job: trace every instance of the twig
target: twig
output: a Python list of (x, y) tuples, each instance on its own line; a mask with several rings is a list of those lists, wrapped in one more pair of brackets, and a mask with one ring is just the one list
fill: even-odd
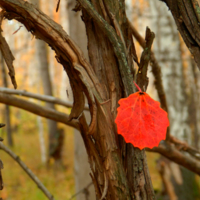
[(74, 198), (80, 194), (83, 193), (85, 193), (92, 184), (92, 182), (90, 183), (85, 187), (78, 192), (71, 196), (72, 197), (68, 200), (70, 200)]
[(20, 160), (19, 156), (18, 156), (7, 147), (1, 142), (0, 143), (0, 149), (2, 149), (4, 151), (14, 159), (21, 167), (27, 174), (35, 183), (38, 187), (46, 196), (49, 200), (55, 200), (53, 196), (47, 189), (43, 184), (31, 170), (27, 167), (25, 163)]
[(60, 2), (60, 0), (58, 0), (57, 7), (56, 6), (56, 11), (57, 13), (59, 8)]
[[(152, 68), (152, 72), (155, 78), (155, 82), (154, 83), (157, 90), (161, 105), (162, 108), (167, 112), (168, 112), (168, 108), (167, 104), (166, 97), (162, 81), (161, 68), (158, 63), (156, 59), (153, 51), (151, 51), (150, 62), (150, 64)], [(129, 20), (129, 25), (132, 31), (133, 36), (134, 36), (141, 46), (141, 47), (145, 48), (145, 40), (143, 38), (131, 23)], [(170, 134), (169, 126), (167, 132), (166, 140), (169, 140)]]
[(18, 32), (21, 28), (22, 27), (24, 26), (19, 26), (19, 28), (14, 32), (12, 33), (14, 34)]
[[(28, 92), (24, 90), (15, 90), (13, 89), (0, 87), (0, 92), (8, 94), (12, 94), (22, 96), (29, 97), (40, 100), (56, 104), (61, 105), (67, 107), (73, 107), (73, 103), (69, 101), (65, 101), (54, 97), (52, 96), (36, 94)], [(89, 110), (88, 106), (86, 104), (84, 110)]]
[(137, 83), (142, 90), (142, 91), (146, 91), (146, 90), (148, 83), (147, 73), (149, 61), (150, 61), (151, 48), (153, 43), (154, 37), (155, 39), (155, 35), (147, 26), (146, 31), (145, 41), (145, 46), (144, 51), (143, 51), (141, 56), (140, 63), (137, 76)]
[[(166, 100), (166, 96), (164, 90), (164, 88), (162, 82), (161, 68), (158, 63), (156, 59), (153, 51), (151, 51), (151, 61), (150, 63), (152, 67), (152, 72), (155, 78), (155, 86), (157, 90), (159, 98), (161, 103), (161, 107), (167, 112), (168, 112), (168, 108)], [(135, 38), (139, 43), (141, 46), (141, 47), (145, 48), (145, 40), (143, 38), (131, 23), (132, 22), (129, 22), (130, 28), (131, 26), (132, 33)]]

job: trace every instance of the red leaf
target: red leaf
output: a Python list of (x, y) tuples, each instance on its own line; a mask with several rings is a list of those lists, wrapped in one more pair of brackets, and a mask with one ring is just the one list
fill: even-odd
[(121, 105), (117, 108), (118, 113), (115, 122), (117, 124), (117, 128), (118, 134), (122, 135), (127, 143), (132, 143), (136, 147), (142, 149), (146, 147), (151, 148), (158, 146), (160, 141), (166, 139), (166, 132), (169, 125), (169, 121), (167, 116), (167, 112), (160, 108), (160, 103), (154, 100), (146, 93), (140, 91), (130, 95), (129, 97), (121, 99), (117, 102)]

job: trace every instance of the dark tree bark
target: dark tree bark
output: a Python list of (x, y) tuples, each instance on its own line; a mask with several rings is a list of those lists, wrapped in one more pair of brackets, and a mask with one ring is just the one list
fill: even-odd
[[(88, 63), (77, 46), (63, 30), (62, 27), (51, 20), (38, 9), (26, 2), (21, 0), (0, 0), (0, 6), (6, 10), (1, 13), (6, 19), (15, 19), (24, 24), (28, 31), (29, 31), (38, 38), (43, 40), (51, 46), (55, 50), (57, 59), (63, 66), (69, 77), (74, 97), (74, 104), (69, 119), (74, 119), (78, 124), (87, 151), (92, 172), (91, 175), (96, 191), (96, 195), (97, 199), (154, 199), (154, 194), (144, 152), (130, 145), (125, 144), (122, 138), (118, 137), (114, 121), (116, 114), (117, 103), (120, 98), (125, 97), (134, 92), (133, 80), (135, 75), (133, 68), (133, 59), (139, 66), (139, 74), (137, 74), (137, 82), (144, 91), (148, 84), (146, 74), (150, 53), (150, 49), (153, 41), (154, 35), (148, 28), (146, 32), (146, 45), (139, 64), (138, 63), (130, 29), (126, 18), (124, 0), (91, 1), (87, 0), (79, 0), (75, 10), (82, 10), (88, 38), (88, 50), (90, 63)], [(91, 124), (87, 124), (83, 113), (85, 96), (88, 101), (91, 117)], [(196, 57), (198, 45), (192, 51)], [(166, 150), (158, 147), (158, 151)], [(196, 59), (197, 64), (199, 59)], [(172, 5), (170, 0), (170, 6)]]
[[(89, 54), (91, 65), (86, 61), (78, 48), (75, 44), (62, 29), (62, 28), (33, 6), (21, 0), (2, 0), (0, 4), (6, 11), (4, 16), (10, 19), (14, 18), (23, 23), (29, 31), (49, 44), (55, 50), (57, 59), (61, 63), (68, 74), (72, 88), (74, 97), (74, 106), (70, 115), (70, 119), (78, 118), (82, 136), (87, 150), (92, 171), (91, 175), (96, 191), (97, 199), (102, 199), (106, 197), (108, 199), (154, 199), (154, 194), (144, 152), (130, 145), (126, 145), (122, 139), (117, 137), (116, 126), (114, 122), (118, 99), (134, 92), (133, 81), (133, 74), (132, 70), (133, 62), (132, 58), (136, 59), (134, 48), (125, 13), (125, 6), (123, 1), (109, 1), (104, 4), (99, 5), (97, 2), (93, 2), (95, 9), (89, 1), (79, 1), (83, 9), (88, 36)], [(89, 103), (92, 120), (88, 127), (83, 113), (84, 103), (84, 93)], [(96, 41), (97, 48), (92, 45), (91, 41), (99, 40), (99, 38), (95, 39), (95, 37), (100, 37), (102, 44), (100, 44)], [(94, 36), (88, 27), (101, 32)], [(98, 62), (102, 70), (102, 74), (97, 73)], [(104, 64), (98, 59), (103, 55)], [(95, 54), (97, 59), (95, 64), (94, 60)], [(141, 87), (147, 83), (141, 82)], [(109, 60), (113, 60), (114, 64), (110, 63)], [(105, 50), (108, 54), (103, 54)], [(95, 53), (92, 52), (92, 48)]]

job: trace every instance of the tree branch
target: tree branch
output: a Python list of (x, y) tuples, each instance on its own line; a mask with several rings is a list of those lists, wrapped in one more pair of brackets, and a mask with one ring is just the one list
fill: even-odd
[(188, 143), (184, 141), (181, 141), (176, 138), (172, 136), (170, 136), (170, 139), (169, 137), (171, 143), (175, 144), (175, 145), (178, 150), (182, 150), (188, 153), (192, 156), (199, 160), (200, 160), (200, 151), (188, 145)]
[(194, 158), (183, 153), (176, 149), (174, 145), (170, 143), (164, 141), (157, 147), (152, 148), (154, 149), (149, 149), (147, 150), (151, 152), (155, 152), (159, 153), (172, 161), (190, 170), (199, 175), (200, 175), (200, 162)]
[(19, 156), (18, 156), (7, 147), (1, 142), (0, 143), (0, 149), (4, 151), (14, 159), (26, 173), (35, 183), (38, 187), (45, 195), (49, 200), (55, 200), (53, 196), (47, 189), (43, 184), (37, 177), (25, 164), (25, 163), (20, 160)]
[[(16, 90), (8, 88), (0, 87), (0, 92), (7, 94), (12, 94), (22, 96), (29, 97), (40, 100), (47, 102), (48, 102), (60, 105), (67, 107), (72, 107), (73, 105), (73, 103), (69, 101), (66, 101), (53, 97), (54, 96), (42, 95), (28, 92), (24, 90)], [(86, 104), (84, 108), (85, 110), (89, 110), (88, 106)]]
[[(156, 59), (153, 51), (151, 51), (150, 60), (151, 61), (150, 64), (152, 68), (152, 72), (155, 78), (155, 82), (154, 82), (158, 95), (161, 105), (162, 108), (167, 112), (168, 112), (168, 109), (166, 97), (162, 81), (161, 67), (159, 65)], [(141, 46), (141, 47), (145, 48), (145, 43), (146, 43), (142, 36), (139, 33), (131, 23), (129, 20), (129, 25), (132, 31), (133, 36), (134, 36)], [(169, 140), (170, 134), (170, 129), (168, 126), (166, 140)]]
[[(104, 91), (91, 66), (86, 60), (78, 46), (75, 43), (66, 33), (61, 26), (52, 20), (33, 5), (26, 1), (20, 0), (0, 0), (0, 7), (6, 10), (4, 17), (10, 20), (15, 19), (23, 24), (26, 28), (29, 31), (38, 38), (44, 41), (50, 45), (53, 50), (55, 50), (57, 61), (62, 64), (65, 70), (68, 74), (70, 79), (70, 84), (71, 84), (74, 97), (74, 101), (72, 110), (70, 115), (70, 119), (78, 118), (82, 113), (84, 109), (85, 104), (84, 103), (85, 98), (84, 93), (88, 100), (90, 107), (89, 106), (92, 119), (91, 125), (95, 126), (96, 111), (95, 96), (98, 101), (102, 102)], [(89, 129), (91, 130), (94, 128), (92, 127)]]
[[(152, 67), (152, 72), (155, 78), (155, 86), (157, 90), (159, 98), (161, 103), (161, 107), (167, 112), (168, 112), (168, 108), (167, 104), (166, 97), (162, 81), (161, 68), (158, 63), (156, 59), (153, 51), (151, 51), (151, 63), (150, 63)], [(135, 38), (139, 43), (141, 47), (145, 48), (145, 43), (146, 43), (142, 36), (139, 33), (131, 23), (132, 22), (129, 22), (130, 28), (131, 26), (132, 33)]]
[(37, 105), (34, 103), (23, 100), (13, 96), (0, 93), (0, 103), (2, 103), (20, 108), (28, 111), (37, 115), (51, 119), (55, 121), (60, 122), (73, 127), (77, 129), (79, 129), (79, 125), (77, 121), (75, 120), (73, 120), (69, 121), (69, 116), (63, 113), (57, 111), (53, 109), (51, 109)]

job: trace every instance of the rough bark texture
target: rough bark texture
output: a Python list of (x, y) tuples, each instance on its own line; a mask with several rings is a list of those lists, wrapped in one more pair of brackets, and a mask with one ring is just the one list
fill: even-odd
[[(85, 60), (80, 50), (59, 25), (54, 22), (32, 5), (21, 0), (0, 0), (0, 6), (7, 11), (5, 17), (9, 19), (15, 19), (23, 23), (28, 30), (37, 37), (45, 41), (55, 50), (57, 59), (63, 66), (69, 76), (74, 98), (74, 106), (70, 115), (70, 119), (78, 118), (82, 136), (86, 147), (92, 172), (91, 176), (96, 190), (97, 199), (149, 199), (154, 199), (154, 196), (145, 156), (144, 151), (134, 148), (130, 145), (125, 145), (123, 141), (117, 137), (116, 128), (114, 121), (118, 99), (133, 93), (133, 73), (131, 73), (133, 63), (132, 59), (135, 53), (133, 44), (131, 40), (125, 14), (125, 6), (123, 1), (115, 1), (99, 2), (93, 1), (92, 4), (87, 0), (83, 1), (79, 1), (84, 11), (84, 20), (86, 24), (88, 38), (89, 54), (91, 65)], [(91, 122), (88, 127), (83, 113), (84, 103), (84, 95), (86, 96), (90, 107)], [(103, 72), (97, 73), (99, 69), (97, 63)], [(95, 56), (92, 51), (96, 52), (96, 62), (94, 62)], [(90, 43), (91, 39), (96, 45), (96, 47)], [(109, 58), (116, 64), (109, 63)], [(103, 58), (103, 65), (99, 57)], [(96, 36), (91, 32), (95, 30)], [(101, 39), (101, 44), (97, 41)], [(107, 51), (105, 55), (103, 51)], [(119, 147), (119, 139), (121, 142)]]

